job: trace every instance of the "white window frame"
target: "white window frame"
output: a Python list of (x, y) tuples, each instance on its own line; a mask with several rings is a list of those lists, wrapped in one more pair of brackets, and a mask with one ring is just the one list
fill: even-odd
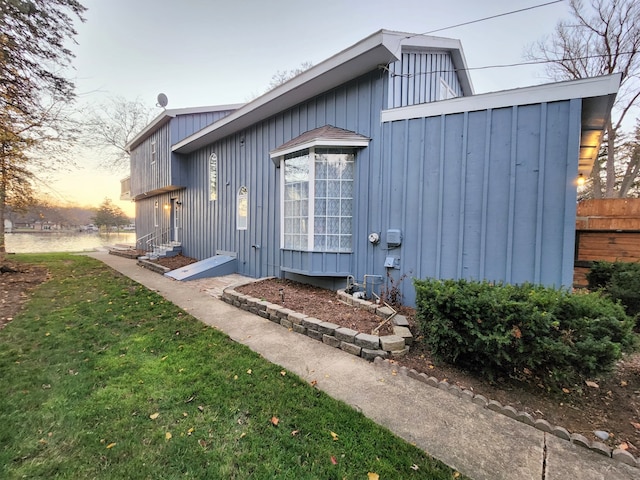
[(447, 81), (440, 77), (440, 85), (439, 100), (445, 100), (458, 97), (456, 93), (448, 83)]
[[(218, 159), (217, 155), (214, 151), (209, 157), (208, 169), (209, 179), (209, 201), (216, 201), (218, 198)], [(215, 180), (212, 179), (214, 172), (215, 174)]]
[(247, 187), (243, 185), (238, 190), (237, 194), (237, 198), (236, 211), (237, 209), (236, 222), (237, 230), (247, 230), (248, 226), (249, 208), (249, 192)]
[[(315, 211), (316, 193), (315, 189), (316, 179), (315, 163), (316, 161), (316, 147), (310, 147), (308, 150), (308, 164), (309, 175), (308, 180), (307, 231), (307, 243), (306, 248), (295, 248), (285, 247), (285, 173), (286, 171), (284, 154), (280, 159), (280, 209), (282, 221), (280, 223), (280, 243), (282, 249), (300, 251), (331, 253), (353, 253), (353, 220), (354, 216), (353, 207), (355, 203), (354, 191), (352, 191), (351, 202), (352, 200), (352, 211), (349, 217), (352, 223), (351, 228), (351, 245), (349, 250), (343, 249), (338, 244), (338, 249), (328, 249), (326, 243), (323, 247), (315, 248), (315, 241), (316, 234), (315, 229), (316, 215)], [(317, 147), (321, 150), (352, 150), (348, 147), (339, 147)], [(354, 175), (355, 176), (355, 161), (356, 153), (353, 149)], [(340, 221), (348, 216), (337, 215)], [(352, 188), (355, 189), (355, 177), (353, 180), (353, 184)], [(297, 151), (301, 153), (306, 149)], [(346, 236), (339, 234), (334, 234), (340, 236)]]
[(156, 227), (156, 229), (159, 225), (159, 201), (157, 200), (155, 200), (154, 205), (154, 227)]
[(151, 159), (150, 163), (153, 164), (155, 164), (157, 159), (157, 153), (156, 142), (157, 141), (153, 140), (150, 145), (151, 153)]

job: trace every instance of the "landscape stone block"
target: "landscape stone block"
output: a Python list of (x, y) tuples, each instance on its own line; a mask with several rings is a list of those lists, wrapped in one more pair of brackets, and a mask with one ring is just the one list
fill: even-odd
[(280, 319), (280, 325), (286, 328), (291, 328), (293, 327), (293, 323), (288, 319), (282, 318), (284, 319)]
[[(354, 344), (342, 341), (339, 348), (344, 351), (351, 354), (358, 356), (362, 355), (361, 354), (361, 347), (358, 346)], [(381, 357), (375, 357), (377, 358), (375, 359), (379, 358)]]
[(553, 427), (550, 433), (560, 438), (567, 440), (571, 440), (571, 434), (564, 428), (560, 426), (556, 426), (554, 427)]
[(385, 306), (378, 306), (376, 309), (376, 314), (384, 318), (386, 318), (393, 314), (393, 312), (389, 307)]
[(552, 428), (551, 424), (547, 421), (543, 419), (536, 419), (533, 426), (537, 429), (542, 431), (545, 432), (551, 432)]
[(396, 326), (406, 327), (408, 328), (410, 326), (406, 316), (402, 315), (397, 315), (392, 319), (392, 323)]
[(637, 460), (628, 451), (621, 449), (615, 449), (612, 454), (612, 458), (628, 465), (636, 467), (640, 466)]
[(359, 332), (345, 327), (340, 327), (335, 330), (334, 335), (339, 339), (344, 342), (350, 343), (354, 343), (355, 337)]
[(379, 337), (379, 340), (382, 350), (391, 351), (389, 352), (403, 350), (405, 346), (405, 341), (402, 337), (395, 335), (388, 335)]
[(306, 335), (311, 338), (317, 340), (322, 341), (323, 335), (323, 334), (316, 330), (313, 330), (309, 328), (307, 328)]
[(332, 347), (336, 348), (340, 347), (341, 341), (339, 340), (335, 337), (327, 334), (323, 334), (322, 341), (326, 344)]
[(375, 350), (379, 348), (380, 341), (378, 336), (362, 333), (358, 333), (355, 338), (355, 344), (364, 348), (364, 349)]
[(591, 444), (591, 442), (584, 436), (580, 434), (576, 433), (575, 433), (571, 435), (571, 442), (575, 444), (583, 447), (590, 448)]
[(508, 406), (503, 406), (501, 413), (502, 413), (506, 416), (514, 419), (517, 417), (518, 413), (516, 409), (514, 407), (507, 405)]
[(377, 356), (381, 357), (386, 358), (388, 354), (386, 351), (377, 349), (371, 349), (362, 347), (360, 356), (365, 359), (371, 361)]
[(304, 319), (308, 317), (307, 315), (300, 313), (296, 312), (292, 312), (290, 313), (289, 313), (287, 318), (291, 323), (300, 324), (301, 324)]
[(406, 345), (412, 345), (413, 343), (413, 336), (409, 328), (401, 326), (394, 326), (393, 329), (394, 335), (401, 337), (404, 339)]
[(602, 455), (609, 457), (611, 457), (612, 453), (611, 455), (612, 450), (605, 444), (601, 442), (593, 442), (591, 445), (590, 450), (591, 450)]
[(444, 391), (448, 391), (450, 387), (450, 384), (446, 381), (443, 380), (438, 383), (438, 388)]
[(259, 310), (258, 313), (259, 316), (263, 318), (268, 319), (270, 318), (270, 315), (264, 310)]
[(429, 376), (427, 379), (427, 384), (437, 388), (439, 384), (439, 383), (438, 379), (432, 376)]
[(405, 346), (402, 350), (392, 351), (389, 352), (392, 358), (399, 358), (403, 357), (407, 354), (409, 353), (409, 347), (407, 346)]
[(281, 318), (288, 318), (288, 315), (292, 313), (296, 313), (291, 310), (286, 308), (283, 308), (277, 311), (277, 315)]
[(463, 389), (460, 395), (460, 396), (463, 400), (472, 401), (474, 396), (474, 393), (471, 391), (467, 389)]
[(318, 325), (323, 322), (322, 321), (316, 318), (312, 317), (306, 317), (301, 320), (301, 324), (309, 329), (309, 328), (313, 329), (317, 331), (318, 329)]
[(455, 385), (451, 385), (448, 390), (448, 392), (458, 397), (460, 397), (462, 393), (462, 391), (459, 386)]
[(318, 329), (321, 333), (333, 336), (336, 329), (340, 328), (340, 326), (330, 322), (323, 322), (318, 325)]
[(414, 369), (410, 369), (407, 374), (407, 376), (413, 379), (417, 379), (416, 380), (420, 379), (419, 375), (421, 374)]
[(472, 401), (473, 403), (483, 407), (486, 407), (488, 403), (488, 400), (484, 396), (479, 394), (474, 397)]
[(303, 325), (293, 324), (293, 331), (300, 334), (306, 334), (306, 330), (308, 330)]
[(534, 418), (528, 413), (526, 412), (519, 412), (517, 416), (516, 415), (516, 420), (517, 420), (528, 425), (533, 426), (535, 422)]
[(489, 400), (487, 407), (488, 409), (496, 412), (501, 413), (503, 407), (501, 403), (495, 400)]

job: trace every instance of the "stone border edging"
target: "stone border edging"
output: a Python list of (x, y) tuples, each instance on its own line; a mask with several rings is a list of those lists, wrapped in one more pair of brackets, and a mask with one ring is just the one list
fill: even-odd
[[(612, 449), (604, 443), (596, 441), (591, 442), (581, 434), (571, 433), (563, 427), (551, 425), (547, 420), (534, 418), (531, 414), (523, 411), (518, 411), (513, 407), (508, 405), (504, 406), (498, 401), (488, 399), (480, 394), (476, 394), (470, 390), (462, 389), (456, 385), (451, 385), (445, 381), (440, 381), (434, 377), (400, 365), (397, 369), (397, 373), (450, 393), (460, 398), (524, 423), (544, 432), (569, 441), (574, 444), (588, 449), (600, 454), (634, 467), (640, 468), (640, 458), (635, 457), (625, 450), (621, 449)], [(388, 359), (376, 358), (373, 363), (379, 367), (393, 368), (394, 366)]]
[[(331, 346), (373, 362), (375, 366), (390, 369), (394, 367), (388, 357), (397, 358), (406, 354), (410, 348), (405, 343), (405, 339), (397, 335), (383, 336), (379, 337), (359, 332), (295, 312), (282, 306), (268, 302), (239, 293), (234, 289), (252, 282), (233, 284), (224, 289), (221, 299), (225, 302), (278, 324), (295, 332), (302, 334)], [(398, 366), (397, 373), (450, 393), (462, 399), (488, 409), (585, 448), (633, 467), (640, 468), (640, 457), (635, 457), (624, 449), (612, 449), (602, 442), (591, 441), (581, 434), (571, 433), (563, 427), (552, 425), (544, 419), (537, 419), (527, 412), (519, 411), (510, 405), (503, 406), (500, 402), (488, 399), (484, 396), (437, 379), (404, 366)], [(387, 307), (381, 307), (371, 302), (355, 298), (339, 289), (338, 294), (341, 300), (351, 305), (363, 308), (384, 318), (391, 313)]]

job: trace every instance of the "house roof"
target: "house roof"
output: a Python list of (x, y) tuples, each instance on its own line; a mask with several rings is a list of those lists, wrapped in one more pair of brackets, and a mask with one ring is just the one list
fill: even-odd
[(283, 144), (270, 152), (270, 157), (275, 161), (280, 157), (294, 152), (317, 146), (331, 147), (329, 146), (344, 147), (365, 147), (369, 145), (370, 138), (349, 130), (338, 128), (331, 125), (324, 126), (308, 131)]
[(464, 95), (473, 95), (473, 90), (460, 40), (384, 30), (380, 30), (250, 102), (228, 116), (173, 145), (173, 151), (180, 153), (189, 153), (296, 105), (312, 97), (360, 76), (378, 67), (386, 68), (389, 63), (399, 60), (403, 47), (420, 48), (450, 52), (459, 77)]
[(180, 115), (184, 115), (200, 113), (211, 113), (221, 111), (236, 110), (245, 104), (229, 104), (227, 105), (209, 106), (174, 109), (166, 109), (155, 118), (125, 146), (125, 150), (129, 152), (143, 142), (152, 133), (175, 117)]
[(387, 122), (457, 113), (574, 99), (582, 99), (581, 134), (579, 162), (579, 172), (588, 176), (597, 156), (600, 144), (621, 80), (621, 74), (609, 75), (540, 85), (452, 99), (386, 110), (381, 113), (381, 122)]

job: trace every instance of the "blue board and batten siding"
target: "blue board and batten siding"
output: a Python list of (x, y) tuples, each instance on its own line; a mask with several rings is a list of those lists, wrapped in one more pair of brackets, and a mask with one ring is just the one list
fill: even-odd
[[(400, 248), (389, 252), (378, 250), (376, 264), (380, 265), (386, 254), (400, 257), (400, 270), (392, 271), (396, 281), (403, 272), (410, 277), (461, 278), (520, 283), (527, 281), (556, 286), (570, 286), (572, 282), (576, 190), (572, 185), (577, 169), (580, 129), (581, 100), (574, 100), (468, 112), (390, 122), (384, 125), (384, 154), (381, 161), (387, 165), (385, 186), (379, 206), (384, 215), (381, 231), (391, 228), (401, 228), (404, 240)], [(415, 297), (411, 285), (402, 285), (407, 303), (414, 303)], [(355, 265), (358, 273), (365, 268), (365, 259)]]
[[(373, 155), (379, 155), (381, 127), (379, 113), (386, 103), (385, 74), (377, 71), (326, 93), (187, 156), (185, 162), (189, 188), (184, 191), (183, 220), (189, 227), (189, 235), (182, 240), (185, 254), (199, 258), (205, 258), (219, 251), (237, 252), (239, 273), (251, 276), (280, 276), (283, 270), (323, 276), (343, 275), (353, 271), (353, 256), (371, 247), (366, 240), (368, 233), (370, 194), (369, 181), (356, 182), (354, 211), (360, 212), (354, 218), (354, 243), (361, 245), (354, 247), (354, 254), (280, 251), (280, 171), (269, 157), (270, 151), (309, 130), (329, 124), (357, 132), (373, 139), (369, 147), (358, 153), (356, 164), (356, 178), (367, 180), (371, 177), (370, 166)], [(237, 192), (242, 185), (248, 187), (249, 207), (248, 230), (237, 230), (236, 220)], [(218, 159), (218, 200), (209, 201), (208, 157), (215, 152)]]

